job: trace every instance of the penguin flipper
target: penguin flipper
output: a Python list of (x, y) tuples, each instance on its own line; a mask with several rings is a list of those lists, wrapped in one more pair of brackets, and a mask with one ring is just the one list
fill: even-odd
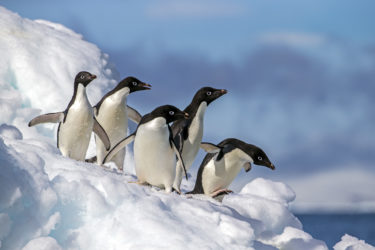
[(128, 118), (137, 124), (141, 121), (142, 115), (137, 111), (133, 108), (128, 105), (127, 104)]
[(170, 143), (174, 151), (177, 156), (178, 160), (180, 161), (183, 168), (185, 175), (187, 181), (188, 179), (186, 168), (180, 152), (177, 148), (175, 143), (173, 139), (170, 139)]
[(28, 125), (29, 127), (42, 123), (58, 123), (63, 121), (64, 117), (64, 112), (57, 112), (55, 113), (49, 113), (37, 116), (30, 121)]
[(205, 151), (208, 153), (216, 153), (220, 152), (221, 148), (222, 149), (221, 147), (211, 143), (205, 142), (201, 142), (200, 147)]
[(93, 129), (94, 133), (98, 135), (99, 139), (100, 138), (104, 145), (107, 151), (108, 150), (109, 150), (111, 146), (110, 147), (110, 142), (109, 138), (107, 134), (103, 128), (98, 122), (94, 116), (94, 122)]
[(251, 163), (250, 162), (246, 162), (243, 166), (243, 167), (247, 173), (248, 172), (251, 170)]
[(184, 144), (184, 139), (185, 141), (188, 137), (188, 130), (192, 120), (190, 119), (180, 119), (182, 120), (178, 120), (173, 123), (171, 128), (172, 130), (174, 140), (177, 147), (180, 152), (181, 153), (182, 153)]
[(103, 161), (103, 163), (105, 163), (109, 161), (123, 148), (128, 144), (132, 142), (135, 138), (136, 133), (134, 133), (130, 135), (129, 136), (122, 140), (112, 148), (109, 152), (105, 157)]

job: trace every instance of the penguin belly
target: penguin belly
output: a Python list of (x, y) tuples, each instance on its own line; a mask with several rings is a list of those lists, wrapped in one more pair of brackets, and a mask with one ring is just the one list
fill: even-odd
[(84, 161), (89, 144), (90, 139), (93, 128), (93, 112), (91, 106), (85, 105), (75, 104), (69, 109), (65, 121), (59, 124), (58, 137), (58, 147), (63, 155), (79, 161)]
[[(102, 103), (100, 110), (96, 119), (106, 132), (110, 140), (112, 147), (116, 145), (120, 140), (124, 139), (127, 135), (128, 122), (127, 115), (127, 109), (124, 103), (118, 103), (114, 102), (109, 98)], [(96, 134), (95, 136), (97, 157), (97, 162), (102, 165), (104, 158), (108, 152), (105, 147), (103, 143)], [(125, 157), (126, 147), (117, 153), (112, 159), (119, 169), (123, 169), (124, 157)]]
[(150, 124), (149, 126), (145, 125), (141, 125), (138, 129), (134, 143), (134, 154), (136, 174), (140, 182), (146, 182), (156, 187), (165, 188), (166, 192), (171, 192), (175, 174), (176, 155), (171, 147), (169, 140), (169, 130), (167, 126), (156, 128)]
[(193, 119), (188, 132), (188, 136), (187, 140), (184, 141), (184, 145), (182, 155), (185, 165), (187, 171), (190, 168), (193, 163), (196, 156), (199, 150), (203, 135), (204, 119), (204, 117), (205, 111), (207, 107), (207, 103), (206, 102), (202, 102), (199, 107), (195, 116)]
[(226, 155), (219, 161), (215, 161), (216, 157), (210, 160), (204, 168), (202, 175), (202, 185), (204, 193), (208, 195), (218, 190), (223, 189), (227, 189), (232, 182), (240, 171), (243, 164), (242, 162), (234, 159)]
[[(199, 150), (203, 135), (203, 123), (204, 113), (206, 109), (207, 105), (206, 103), (202, 103), (199, 108), (196, 115), (193, 120), (189, 128), (188, 134), (188, 138), (183, 143), (182, 157), (185, 165), (186, 171), (188, 171), (192, 165)], [(176, 174), (173, 187), (180, 192), (180, 188), (183, 176), (183, 170), (182, 165), (179, 161), (176, 167)]]

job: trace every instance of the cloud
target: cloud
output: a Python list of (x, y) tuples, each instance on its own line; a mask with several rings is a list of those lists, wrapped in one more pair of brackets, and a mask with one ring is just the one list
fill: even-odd
[(226, 1), (196, 1), (198, 0), (190, 1), (184, 0), (180, 1), (176, 1), (168, 0), (169, 1), (158, 2), (151, 5), (146, 9), (146, 14), (151, 17), (156, 19), (185, 18), (195, 18), (230, 17), (240, 15), (243, 13), (243, 7), (238, 3), (234, 3)]
[(291, 46), (304, 47), (318, 46), (323, 44), (326, 40), (324, 36), (318, 34), (301, 32), (291, 32), (288, 31), (284, 32), (274, 32), (264, 33), (264, 34), (260, 36), (259, 41), (263, 43), (272, 44), (278, 44), (278, 45), (282, 44)]

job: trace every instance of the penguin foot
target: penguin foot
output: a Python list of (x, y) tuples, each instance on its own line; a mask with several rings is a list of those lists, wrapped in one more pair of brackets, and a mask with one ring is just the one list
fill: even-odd
[(228, 189), (221, 189), (219, 190), (218, 190), (211, 194), (211, 197), (214, 198), (221, 195), (226, 195), (230, 193), (233, 193), (233, 191)]
[(146, 186), (150, 185), (149, 184), (145, 182), (137, 181), (129, 181), (128, 183), (136, 184)]
[(172, 188), (172, 192), (175, 192), (180, 195), (182, 194), (181, 191), (178, 190), (173, 187)]

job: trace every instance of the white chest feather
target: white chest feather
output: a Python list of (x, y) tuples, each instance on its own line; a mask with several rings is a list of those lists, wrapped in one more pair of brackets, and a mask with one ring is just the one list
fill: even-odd
[(205, 194), (210, 194), (220, 189), (224, 189), (228, 188), (231, 183), (235, 178), (238, 174), (245, 163), (250, 162), (252, 163), (253, 161), (250, 156), (245, 153), (239, 149), (235, 149), (230, 152), (225, 154), (223, 158), (219, 161), (216, 161), (216, 155), (211, 159), (205, 167), (202, 174), (202, 184)]
[(128, 124), (126, 102), (126, 96), (128, 95), (128, 91), (124, 93), (124, 90), (120, 90), (115, 93), (104, 100), (100, 107), (100, 109), (96, 118), (108, 135), (111, 142), (111, 145), (115, 145), (122, 139), (126, 136)]
[[(126, 103), (126, 98), (129, 94), (129, 88), (126, 87), (117, 91), (113, 94), (107, 97), (103, 102), (100, 107), (100, 109), (97, 113), (96, 119), (106, 132), (110, 140), (112, 147), (114, 146), (127, 135), (128, 121)], [(96, 137), (96, 146), (97, 156), (98, 162), (102, 162), (104, 158), (108, 151), (106, 150), (104, 145), (100, 139)], [(126, 149), (124, 147), (114, 159), (119, 168), (122, 168)]]
[(191, 124), (189, 128), (188, 134), (189, 134), (188, 138), (184, 143), (182, 156), (184, 160), (186, 168), (189, 169), (193, 162), (198, 152), (203, 135), (204, 119), (204, 115), (207, 107), (207, 103), (206, 102), (202, 102), (199, 107), (197, 111), (196, 115), (193, 119)]
[(74, 103), (69, 109), (66, 117), (65, 122), (60, 124), (59, 135), (59, 147), (63, 155), (79, 160), (84, 160), (91, 134), (93, 126), (93, 111), (91, 105), (88, 100), (85, 89), (80, 83), (78, 87)]
[(175, 175), (175, 171), (176, 157), (174, 152), (169, 143), (169, 130), (164, 118), (156, 118), (145, 124), (140, 125), (138, 128), (134, 143), (134, 154), (136, 174), (140, 182), (146, 182), (152, 185), (168, 189), (172, 187)]

